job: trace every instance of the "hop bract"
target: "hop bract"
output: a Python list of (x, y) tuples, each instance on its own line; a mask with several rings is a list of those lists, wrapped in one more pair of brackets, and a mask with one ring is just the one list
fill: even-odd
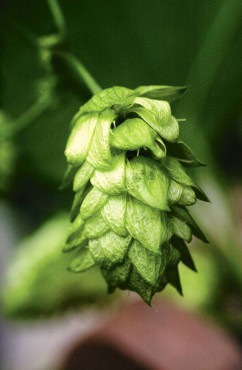
[(96, 95), (80, 108), (73, 120), (71, 133), (67, 143), (65, 153), (69, 165), (63, 181), (63, 186), (72, 180), (75, 196), (71, 212), (71, 229), (64, 251), (74, 251), (74, 259), (69, 269), (76, 272), (84, 271), (96, 265), (99, 266), (111, 292), (117, 288), (136, 291), (149, 305), (154, 293), (161, 291), (169, 282), (182, 294), (177, 266), (180, 261), (195, 271), (195, 267), (186, 244), (190, 242), (193, 234), (205, 242), (205, 237), (185, 207), (195, 203), (197, 198), (205, 201), (209, 200), (201, 189), (190, 177), (183, 168), (203, 165), (195, 156), (186, 144), (179, 140), (179, 124), (171, 112), (169, 101), (183, 93), (184, 88), (164, 86), (143, 86), (133, 90), (122, 87), (109, 88)]

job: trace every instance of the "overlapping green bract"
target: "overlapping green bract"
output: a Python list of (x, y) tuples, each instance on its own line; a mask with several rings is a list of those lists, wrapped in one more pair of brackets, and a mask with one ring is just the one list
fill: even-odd
[(65, 151), (69, 166), (63, 184), (73, 181), (73, 189), (76, 193), (71, 213), (72, 226), (64, 251), (77, 250), (70, 269), (76, 272), (84, 271), (96, 265), (99, 266), (111, 292), (118, 287), (135, 291), (150, 305), (153, 294), (160, 291), (170, 282), (182, 294), (177, 265), (181, 261), (195, 271), (195, 267), (185, 242), (190, 242), (193, 234), (206, 242), (206, 238), (185, 207), (195, 203), (197, 198), (206, 201), (207, 197), (201, 189), (185, 171), (184, 167), (203, 165), (185, 143), (178, 141), (179, 133), (178, 122), (171, 112), (169, 101), (181, 94), (185, 89), (166, 86), (143, 86), (134, 90), (121, 87), (109, 88), (96, 95), (82, 107), (73, 120), (73, 126)]

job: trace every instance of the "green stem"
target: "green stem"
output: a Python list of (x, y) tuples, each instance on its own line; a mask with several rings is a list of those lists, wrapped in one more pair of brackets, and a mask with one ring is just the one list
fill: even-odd
[(62, 39), (66, 36), (66, 30), (67, 32), (65, 20), (62, 12), (57, 0), (47, 0), (48, 5), (54, 21), (57, 31), (59, 35)]
[[(13, 29), (22, 35), (25, 40), (33, 47), (39, 51), (49, 45), (50, 40), (54, 46), (56, 44), (56, 40), (55, 36), (57, 37), (57, 41), (63, 40), (66, 35), (66, 24), (60, 7), (57, 0), (47, 0), (58, 34), (57, 35), (51, 35), (44, 37), (36, 37), (24, 27), (20, 25), (16, 22), (10, 19), (9, 22)], [(47, 95), (39, 99), (21, 116), (14, 121), (5, 126), (0, 128), (0, 141), (3, 141), (18, 133), (27, 127), (39, 117), (51, 105), (52, 101), (51, 97)], [(75, 77), (76, 81), (80, 81), (80, 84), (85, 84), (92, 94), (95, 94), (101, 91), (102, 89), (82, 63), (74, 56), (67, 52), (58, 52), (50, 49), (53, 61), (59, 62), (63, 65), (65, 70), (72, 73)]]
[(53, 53), (54, 60), (59, 62), (63, 65), (65, 69), (69, 70), (76, 78), (78, 80), (82, 83), (84, 82), (84, 83), (93, 95), (101, 91), (102, 89), (83, 64), (73, 55), (69, 53), (65, 52), (55, 52), (57, 53)]
[[(53, 57), (57, 57), (65, 66), (68, 69), (73, 73), (74, 73), (75, 77), (85, 83), (85, 84), (91, 92), (92, 94), (96, 94), (98, 92), (102, 90), (102, 89), (82, 63), (74, 56), (69, 53), (65, 52), (57, 52), (53, 53)], [(53, 17), (54, 23), (55, 21), (56, 28), (60, 36), (66, 36), (66, 25), (64, 17), (60, 7), (57, 0), (47, 0), (49, 7)]]
[(49, 48), (50, 54), (52, 58), (53, 63), (60, 62), (64, 66), (64, 70), (71, 72), (75, 76), (75, 80), (80, 82), (82, 86), (84, 81), (84, 83), (92, 94), (95, 94), (101, 91), (102, 89), (86, 68), (75, 56), (70, 53), (66, 51), (61, 52), (56, 50), (53, 46), (57, 45), (59, 41), (63, 41), (63, 40), (66, 35), (66, 25), (64, 17), (60, 7), (57, 0), (47, 0), (48, 5), (52, 15), (58, 34), (41, 37), (37, 38), (30, 32), (22, 26), (11, 20), (9, 21), (12, 26), (18, 33), (19, 30), (24, 39), (33, 47), (38, 50)]

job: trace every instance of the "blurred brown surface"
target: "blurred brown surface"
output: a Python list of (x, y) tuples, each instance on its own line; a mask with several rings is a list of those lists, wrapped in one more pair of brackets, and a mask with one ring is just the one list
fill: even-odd
[(152, 309), (140, 301), (125, 305), (107, 324), (84, 340), (76, 344), (67, 356), (63, 370), (76, 370), (80, 369), (97, 370), (107, 369), (173, 370), (242, 370), (242, 356), (240, 348), (235, 341), (217, 327), (203, 319), (199, 318), (176, 307), (172, 304), (163, 300), (156, 300)]

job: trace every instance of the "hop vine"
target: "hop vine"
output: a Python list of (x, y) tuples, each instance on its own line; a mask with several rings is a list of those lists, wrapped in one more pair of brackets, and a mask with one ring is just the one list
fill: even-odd
[(123, 87), (115, 87), (104, 90), (92, 97), (87, 103), (83, 105), (73, 119), (71, 132), (65, 150), (68, 166), (63, 182), (63, 187), (72, 182), (75, 195), (71, 211), (71, 223), (70, 232), (64, 248), (65, 252), (73, 252), (73, 260), (69, 269), (75, 272), (82, 272), (95, 266), (99, 267), (107, 283), (109, 292), (113, 292), (116, 288), (134, 290), (150, 305), (154, 294), (164, 289), (167, 284), (172, 284), (182, 295), (182, 289), (179, 278), (178, 265), (180, 261), (195, 271), (195, 266), (187, 246), (193, 235), (207, 243), (206, 237), (191, 216), (187, 208), (195, 203), (197, 199), (208, 201), (207, 196), (187, 173), (186, 168), (204, 165), (184, 142), (179, 140), (179, 122), (172, 114), (169, 102), (181, 95), (186, 88), (165, 86), (142, 86), (134, 90)]

